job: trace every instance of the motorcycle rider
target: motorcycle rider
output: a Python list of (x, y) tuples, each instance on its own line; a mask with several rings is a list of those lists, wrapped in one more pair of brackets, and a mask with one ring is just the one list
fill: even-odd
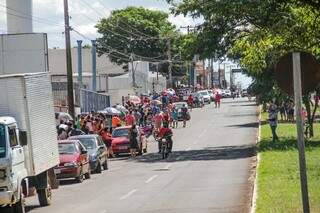
[(168, 144), (169, 152), (170, 153), (172, 152), (173, 142), (172, 137), (173, 133), (171, 129), (169, 128), (167, 123), (165, 123), (164, 122), (163, 127), (161, 127), (159, 131), (157, 137), (158, 135), (158, 139), (157, 142), (158, 140), (159, 153), (161, 153), (161, 143), (162, 139), (166, 139)]

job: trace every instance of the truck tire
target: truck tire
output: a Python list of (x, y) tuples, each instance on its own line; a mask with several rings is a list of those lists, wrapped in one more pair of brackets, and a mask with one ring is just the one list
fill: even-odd
[(1, 212), (6, 213), (13, 213), (13, 207), (9, 206), (5, 206), (7, 207), (0, 207), (0, 212), (3, 213)]
[(43, 189), (39, 189), (37, 190), (39, 203), (40, 203), (40, 206), (49, 206), (51, 203), (52, 195), (51, 188), (49, 185), (47, 188)]
[(23, 193), (21, 192), (19, 201), (15, 204), (12, 207), (12, 212), (15, 213), (23, 213), (27, 212), (25, 210), (25, 201)]

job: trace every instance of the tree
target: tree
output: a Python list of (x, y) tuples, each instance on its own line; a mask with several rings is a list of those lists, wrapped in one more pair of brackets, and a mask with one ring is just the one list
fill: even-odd
[[(176, 14), (190, 15), (194, 17), (202, 17), (204, 22), (199, 28), (197, 39), (198, 49), (203, 57), (211, 57), (216, 55), (220, 57), (227, 54), (232, 58), (240, 61), (242, 67), (246, 70), (247, 74), (254, 78), (254, 83), (251, 88), (266, 101), (274, 97), (281, 99), (282, 96), (276, 84), (274, 76), (274, 66), (280, 56), (290, 51), (299, 50), (310, 52), (320, 59), (320, 31), (319, 27), (320, 21), (320, 2), (317, 0), (267, 0), (263, 1), (241, 0), (202, 1), (194, 0), (184, 0), (180, 1), (168, 0), (174, 7), (173, 12)], [(312, 127), (314, 116), (310, 107), (310, 94), (307, 94), (303, 99), (307, 109), (310, 128), (310, 135), (313, 135), (313, 127)]]
[(153, 62), (167, 60), (166, 52), (167, 50), (167, 37), (174, 37), (177, 33), (174, 26), (168, 21), (168, 14), (164, 12), (146, 9), (141, 7), (129, 7), (125, 9), (117, 10), (112, 11), (111, 16), (107, 18), (103, 18), (96, 26), (102, 37), (97, 40), (97, 48), (99, 54), (108, 54), (112, 62), (122, 65), (128, 63), (131, 56), (136, 60), (155, 61)]

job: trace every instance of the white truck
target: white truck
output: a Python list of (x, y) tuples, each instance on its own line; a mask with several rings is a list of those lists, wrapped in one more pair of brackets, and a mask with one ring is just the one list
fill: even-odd
[(59, 157), (54, 115), (52, 92), (49, 73), (30, 73), (27, 74), (0, 75), (0, 178), (0, 213), (5, 211), (17, 213), (24, 212), (25, 208), (24, 203), (24, 198), (37, 194), (41, 206), (49, 205), (51, 201), (51, 190), (58, 187), (53, 168), (59, 164)]

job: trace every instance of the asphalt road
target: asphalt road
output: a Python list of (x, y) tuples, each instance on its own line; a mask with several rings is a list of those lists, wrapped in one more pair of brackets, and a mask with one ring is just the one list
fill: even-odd
[(34, 213), (127, 213), (135, 212), (144, 213), (216, 213), (231, 212), (240, 213), (249, 211), (252, 192), (252, 174), (255, 158), (254, 146), (257, 134), (257, 107), (252, 103), (247, 102), (246, 99), (224, 99), (220, 109), (216, 109), (211, 105), (201, 109), (194, 109), (191, 114), (193, 122), (189, 122), (187, 128), (180, 127), (174, 131), (174, 153), (164, 161), (157, 152), (156, 142), (150, 141), (148, 153), (136, 159), (131, 159), (126, 156), (121, 158), (111, 159), (109, 165), (110, 169), (101, 175), (92, 175), (91, 179), (79, 184), (72, 181), (63, 181), (59, 189), (54, 191), (52, 206), (40, 208), (36, 199), (32, 198), (27, 199), (27, 212)]

